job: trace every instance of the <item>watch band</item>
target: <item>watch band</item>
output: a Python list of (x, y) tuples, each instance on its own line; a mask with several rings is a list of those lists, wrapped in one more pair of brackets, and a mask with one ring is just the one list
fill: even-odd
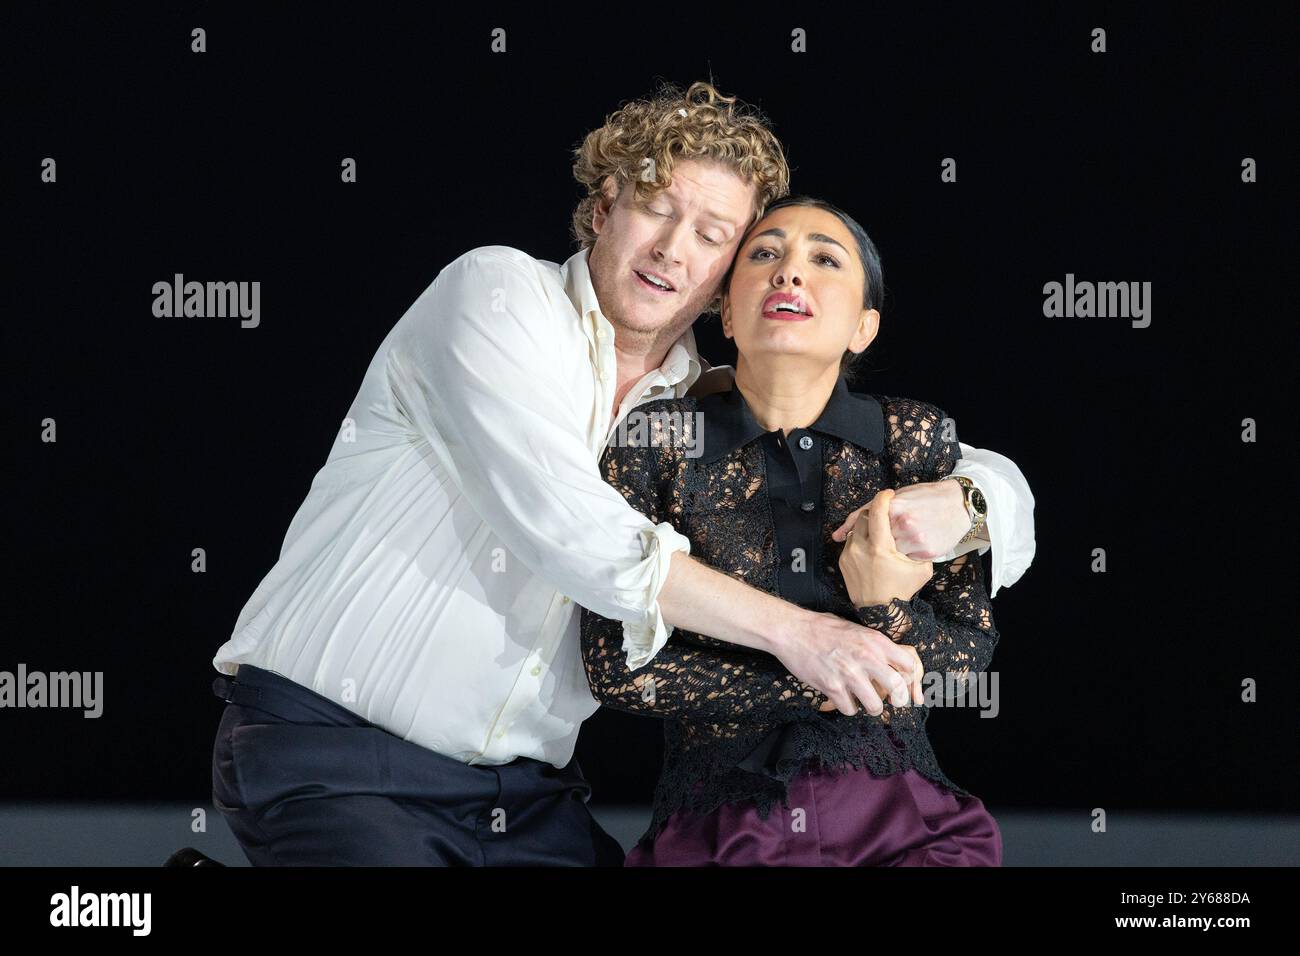
[(973, 481), (963, 476), (951, 475), (954, 480), (958, 482), (963, 491), (963, 504), (971, 521), (971, 527), (958, 543), (963, 544), (977, 537), (987, 521), (987, 507), (984, 503), (983, 495)]

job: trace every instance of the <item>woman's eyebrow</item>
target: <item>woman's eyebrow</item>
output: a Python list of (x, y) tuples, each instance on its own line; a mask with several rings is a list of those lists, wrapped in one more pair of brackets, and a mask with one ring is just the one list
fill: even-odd
[[(843, 245), (833, 238), (824, 234), (818, 233), (809, 233), (809, 240), (816, 242), (823, 242), (832, 244), (842, 249), (847, 253), (848, 251)], [(772, 235), (782, 239), (786, 239), (786, 234), (784, 230), (778, 227), (773, 227), (756, 234), (753, 238), (757, 238)]]
[(824, 234), (816, 233), (812, 233), (808, 235), (812, 241), (829, 243), (839, 247), (847, 253), (848, 251), (843, 245), (836, 240)]

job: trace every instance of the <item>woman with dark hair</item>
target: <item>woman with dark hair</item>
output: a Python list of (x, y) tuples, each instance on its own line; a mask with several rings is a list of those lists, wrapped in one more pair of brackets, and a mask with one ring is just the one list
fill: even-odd
[[(943, 412), (928, 403), (849, 391), (845, 373), (878, 333), (882, 292), (881, 258), (863, 227), (834, 205), (807, 197), (790, 197), (772, 204), (745, 235), (723, 288), (721, 324), (739, 351), (730, 390), (641, 405), (648, 427), (638, 440), (608, 447), (602, 460), (603, 476), (652, 522), (668, 521), (690, 540), (692, 555), (761, 589), (810, 609), (844, 616), (911, 648), (908, 694), (875, 685), (860, 702), (845, 688), (831, 688), (831, 697), (793, 677), (774, 656), (678, 629), (647, 665), (630, 672), (622, 648), (622, 624), (582, 610), (583, 655), (591, 690), (604, 705), (665, 719), (665, 764), (656, 789), (651, 827), (627, 859), (627, 865), (1001, 865), (1001, 834), (980, 800), (945, 777), (928, 740), (921, 676), (938, 672), (963, 682), (986, 668), (997, 640), (978, 555), (967, 552), (939, 564), (910, 559), (895, 549), (887, 511), (895, 488), (946, 478), (961, 455)], [(844, 542), (832, 533), (869, 500)]]

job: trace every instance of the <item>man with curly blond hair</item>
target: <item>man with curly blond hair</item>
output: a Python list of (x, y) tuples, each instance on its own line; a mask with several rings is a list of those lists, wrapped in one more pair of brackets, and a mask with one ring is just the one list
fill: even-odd
[[(640, 668), (663, 647), (674, 625), (772, 654), (813, 687), (846, 689), (864, 703), (907, 690), (900, 663), (862, 649), (881, 635), (838, 617), (804, 610), (689, 558), (689, 542), (667, 522), (650, 523), (600, 478), (600, 453), (635, 407), (656, 398), (681, 397), (711, 371), (696, 350), (691, 323), (714, 304), (741, 237), (769, 203), (789, 192), (789, 171), (780, 146), (763, 115), (703, 82), (622, 105), (576, 149), (575, 176), (589, 190), (572, 217), (580, 250), (560, 265), (504, 245), (473, 249), (446, 266), (389, 333), (372, 359), (342, 431), (288, 530), (280, 557), (240, 613), (233, 634), (214, 656), (216, 694), (227, 702), (213, 748), (213, 798), (256, 865), (621, 865), (624, 852), (590, 817), (587, 783), (572, 756), (581, 722), (597, 710), (582, 661), (576, 604), (620, 621), (628, 668)], [(899, 547), (936, 555), (957, 540), (966, 516), (948, 488), (919, 489), (899, 517)], [(1005, 529), (1019, 506), (1013, 479), (971, 466)]]

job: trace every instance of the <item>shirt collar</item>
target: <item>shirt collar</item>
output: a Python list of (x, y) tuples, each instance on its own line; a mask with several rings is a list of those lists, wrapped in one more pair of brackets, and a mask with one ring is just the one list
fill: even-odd
[[(754, 417), (742, 393), (733, 383), (731, 390), (707, 395), (700, 399), (696, 409), (702, 414), (703, 429), (701, 463), (711, 463), (769, 433)], [(839, 378), (820, 417), (806, 429), (843, 440), (877, 453), (884, 450), (885, 426), (883, 410), (878, 401), (866, 394), (850, 392), (844, 380)]]
[[(584, 248), (573, 254), (561, 267), (565, 291), (580, 317), (581, 326), (593, 349), (598, 349), (596, 331), (604, 326), (608, 335), (613, 336), (616, 331), (601, 309), (591, 280), (588, 263), (590, 248)], [(669, 387), (678, 386), (677, 393), (683, 396), (700, 376), (706, 365), (700, 356), (692, 327), (687, 329), (670, 347), (660, 367), (660, 371)]]

